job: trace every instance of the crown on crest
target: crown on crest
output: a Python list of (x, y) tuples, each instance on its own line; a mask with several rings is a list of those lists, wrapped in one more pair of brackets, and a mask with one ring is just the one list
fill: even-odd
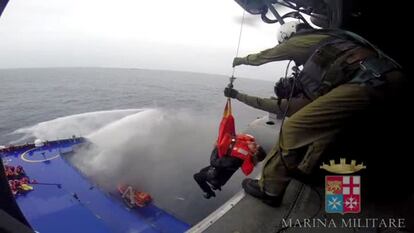
[(344, 158), (340, 158), (340, 163), (338, 164), (336, 164), (334, 160), (329, 160), (330, 164), (328, 165), (324, 163), (320, 167), (320, 168), (330, 172), (332, 173), (341, 174), (351, 174), (359, 171), (363, 169), (366, 169), (366, 166), (363, 165), (363, 163), (359, 164), (356, 164), (356, 160), (351, 160), (351, 163), (349, 164), (346, 163), (346, 159)]

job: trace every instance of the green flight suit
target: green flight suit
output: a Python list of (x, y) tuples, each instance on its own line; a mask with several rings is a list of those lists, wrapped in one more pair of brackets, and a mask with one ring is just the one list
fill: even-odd
[[(280, 105), (277, 99), (269, 98), (261, 98), (241, 93), (239, 93), (236, 98), (240, 101), (248, 105), (261, 110), (271, 113), (273, 113), (280, 116), (283, 115), (285, 110), (287, 106), (287, 100), (284, 99), (280, 101)], [(301, 97), (292, 98), (289, 104), (289, 107), (286, 115), (289, 117), (303, 107), (311, 102), (307, 97), (299, 96)]]
[(275, 61), (290, 60), (294, 60), (297, 65), (303, 65), (312, 54), (313, 50), (311, 49), (318, 45), (321, 41), (330, 37), (329, 35), (317, 34), (308, 34), (306, 35), (301, 35), (295, 36), (284, 42), (274, 47), (260, 52), (256, 54), (251, 54), (243, 58), (243, 64), (247, 65), (258, 66), (267, 63)]
[[(387, 91), (387, 87), (377, 88), (347, 83), (338, 86), (322, 96), (309, 103), (303, 100), (296, 104), (297, 99), (293, 99), (293, 107), (283, 125), (279, 139), (264, 160), (264, 165), (261, 178), (259, 183), (263, 191), (271, 195), (282, 194), (290, 181), (290, 169), (297, 169), (308, 175), (319, 163), (319, 158), (328, 145), (334, 140), (336, 135), (352, 120), (369, 107), (374, 101), (379, 100)], [(299, 65), (304, 64), (318, 44), (328, 36), (314, 34), (310, 35), (295, 36), (273, 48), (243, 58), (243, 64), (250, 65), (259, 65), (274, 61), (292, 59)], [(276, 100), (254, 97), (239, 93), (236, 98), (240, 101), (259, 109), (278, 114), (282, 113), (284, 108), (283, 104), (279, 107)], [(398, 72), (395, 82), (399, 82), (401, 76)]]

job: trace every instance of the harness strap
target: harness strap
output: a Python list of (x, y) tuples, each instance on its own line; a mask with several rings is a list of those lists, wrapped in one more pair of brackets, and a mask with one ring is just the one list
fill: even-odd
[(383, 75), (384, 74), (390, 71), (399, 68), (393, 62), (388, 59), (384, 58), (380, 58), (373, 56), (371, 56), (360, 62), (360, 69), (355, 76), (349, 83), (357, 83), (363, 86), (370, 86), (374, 87), (382, 85), (386, 82)]

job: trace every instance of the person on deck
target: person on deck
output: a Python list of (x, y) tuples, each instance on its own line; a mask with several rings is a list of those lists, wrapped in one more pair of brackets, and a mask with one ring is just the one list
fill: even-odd
[(320, 156), (347, 124), (353, 121), (376, 104), (380, 104), (389, 98), (393, 98), (406, 81), (399, 65), (390, 58), (362, 38), (352, 33), (338, 30), (324, 30), (312, 29), (302, 23), (296, 22), (287, 22), (281, 26), (278, 35), (279, 44), (275, 47), (268, 49), (256, 54), (234, 58), (233, 67), (241, 65), (250, 65), (257, 66), (274, 61), (293, 60), (297, 66), (303, 65), (303, 69), (297, 78), (281, 79), (274, 88), (279, 92), (278, 100), (261, 98), (247, 95), (229, 87), (224, 90), (224, 95), (238, 100), (253, 107), (277, 114), (282, 116), (288, 105), (287, 99), (291, 97), (287, 114), (288, 118), (284, 122), (278, 140), (273, 148), (267, 155), (260, 180), (246, 178), (242, 184), (245, 192), (272, 206), (279, 206), (287, 186), (292, 178), (292, 174), (308, 175), (319, 164)]

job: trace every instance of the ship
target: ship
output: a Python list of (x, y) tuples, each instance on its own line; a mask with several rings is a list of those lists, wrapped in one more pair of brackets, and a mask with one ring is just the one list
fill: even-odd
[(47, 141), (38, 139), (34, 142), (21, 145), (7, 145), (0, 148), (2, 174), (6, 174), (3, 168), (16, 170), (18, 167), (23, 169), (22, 175), (1, 176), (2, 191), (8, 190), (9, 180), (16, 180), (20, 181), (27, 178), (26, 186), (32, 187), (28, 191), (21, 187), (15, 187), (12, 194), (2, 196), (2, 203), (8, 203), (8, 207), (9, 218), (19, 220), (10, 222), (6, 232), (54, 232), (168, 232), (183, 232), (190, 228), (188, 224), (178, 219), (150, 202), (149, 195), (140, 191), (138, 197), (145, 196), (132, 204), (125, 205), (126, 188), (133, 190), (131, 186), (122, 189), (118, 192), (114, 193), (105, 192), (82, 175), (66, 158), (74, 153), (82, 147), (88, 146), (89, 142), (84, 137), (74, 137), (67, 139)]

